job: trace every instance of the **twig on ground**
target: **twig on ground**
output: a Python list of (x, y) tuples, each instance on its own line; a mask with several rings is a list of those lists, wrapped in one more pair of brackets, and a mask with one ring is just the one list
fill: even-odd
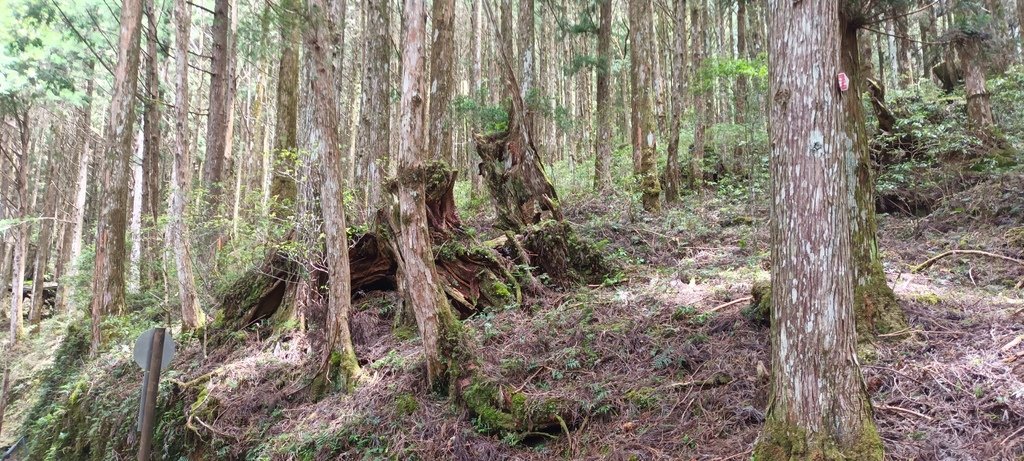
[(738, 304), (749, 301), (753, 299), (752, 297), (748, 296), (724, 303), (717, 306), (707, 311), (706, 313), (713, 313), (719, 310)]
[(880, 405), (876, 408), (883, 410), (890, 410), (907, 414), (913, 415), (929, 421), (933, 421), (933, 418), (915, 411), (900, 407), (893, 406), (887, 405)]
[(959, 254), (966, 254), (986, 256), (1011, 262), (1024, 266), (1024, 261), (1009, 257), (984, 251), (976, 250), (950, 250), (929, 259), (913, 268), (912, 272), (916, 273), (926, 269), (937, 261), (952, 255)]

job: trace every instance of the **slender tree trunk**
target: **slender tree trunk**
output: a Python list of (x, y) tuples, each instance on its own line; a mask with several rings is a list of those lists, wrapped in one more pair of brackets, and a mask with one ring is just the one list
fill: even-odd
[[(316, 148), (320, 151), (318, 157), (321, 163), (322, 179), (320, 186), (321, 201), (326, 238), (326, 253), (329, 272), (327, 322), (329, 365), (338, 367), (343, 388), (351, 390), (360, 371), (348, 327), (351, 296), (347, 229), (344, 205), (344, 185), (343, 156), (338, 138), (339, 117), (337, 111), (338, 94), (334, 82), (341, 78), (342, 72), (340, 67), (336, 75), (329, 51), (331, 25), (322, 23), (328, 9), (325, 0), (309, 0), (307, 24), (305, 31), (305, 43), (307, 51), (312, 57), (314, 73), (311, 77), (314, 96), (314, 128), (319, 134)], [(329, 369), (329, 375), (335, 372)]]
[(906, 14), (908, 11), (909, 6), (901, 6), (897, 8), (894, 8), (892, 13), (894, 17), (893, 21), (896, 38), (896, 60), (898, 73), (898, 77), (897, 81), (900, 87), (904, 88), (910, 85), (914, 78), (910, 54), (912, 46), (909, 27), (909, 20)]
[[(13, 227), (14, 244), (11, 277), (11, 301), (9, 313), (10, 320), (9, 327), (9, 346), (14, 346), (23, 335), (23, 302), (24, 284), (30, 229), (26, 222), (21, 222)], [(15, 172), (14, 188), (17, 207), (13, 217), (20, 220), (27, 218), (31, 211), (28, 186), (28, 171), (30, 167), (30, 112), (26, 106), (20, 110), (16, 107), (13, 114), (20, 141)]]
[(843, 103), (832, 72), (814, 72), (814, 68), (839, 69), (840, 27), (837, 2), (792, 2), (788, 0), (769, 0), (770, 57), (772, 212), (772, 286), (771, 335), (772, 343), (771, 394), (766, 423), (753, 454), (759, 460), (883, 460), (883, 448), (872, 418), (871, 408), (856, 359), (856, 333), (850, 247), (848, 190), (845, 171), (849, 145)]
[[(734, 88), (735, 114), (734, 121), (744, 132), (744, 138), (746, 138), (747, 126), (747, 97), (748, 78), (744, 73), (737, 76)], [(748, 0), (737, 0), (736, 21), (736, 45), (737, 59), (746, 60), (750, 58), (747, 42), (747, 6)], [(736, 148), (734, 152), (737, 158), (737, 165), (746, 157), (746, 150), (745, 142), (741, 142)]]
[(660, 212), (660, 194), (661, 190), (656, 171), (656, 136), (657, 127), (654, 117), (652, 87), (653, 81), (652, 54), (652, 0), (629, 0), (630, 43), (631, 67), (633, 85), (632, 89), (633, 137), (634, 156), (640, 158), (637, 180), (640, 186), (643, 206), (644, 210), (653, 213)]
[(685, 70), (685, 64), (687, 60), (687, 34), (686, 25), (687, 5), (685, 0), (677, 0), (673, 9), (674, 28), (672, 54), (672, 71), (673, 77), (671, 122), (668, 135), (667, 158), (665, 172), (665, 191), (666, 201), (672, 203), (678, 201), (682, 182), (678, 153), (682, 121), (686, 106), (687, 74)]
[(611, 66), (611, 35), (613, 7), (612, 0), (600, 0), (599, 7), (600, 21), (598, 37), (598, 54), (599, 64), (596, 70), (597, 143), (596, 141), (594, 190), (600, 191), (609, 189), (612, 185), (610, 164), (612, 157), (613, 137), (611, 97), (611, 83), (612, 79)]
[[(535, 23), (534, 0), (518, 0), (520, 8), (518, 22), (519, 28), (519, 50), (521, 75), (520, 80), (520, 96), (525, 103), (524, 121), (531, 133), (535, 134), (540, 131), (534, 125), (533, 93), (535, 89), (536, 55), (535, 38)], [(534, 135), (533, 142), (538, 145), (539, 138)]]
[(215, 216), (222, 197), (227, 159), (230, 154), (227, 149), (231, 132), (228, 125), (233, 109), (233, 93), (230, 89), (233, 76), (231, 62), (234, 53), (231, 23), (233, 0), (215, 0), (214, 5), (213, 24), (211, 30), (212, 42), (211, 67), (206, 145), (206, 155), (203, 165), (203, 183), (208, 189), (208, 199), (209, 213)]
[(100, 323), (103, 315), (123, 312), (125, 296), (125, 266), (126, 254), (125, 241), (128, 206), (128, 191), (134, 119), (134, 96), (137, 88), (140, 47), (142, 6), (140, 0), (125, 0), (122, 4), (118, 45), (118, 63), (115, 69), (113, 93), (105, 134), (103, 170), (102, 178), (103, 190), (95, 247), (95, 262), (93, 274), (93, 297), (91, 305), (92, 325), (91, 354), (97, 353), (101, 344)]
[(849, 216), (854, 287), (854, 301), (857, 329), (861, 339), (870, 339), (876, 332), (884, 333), (904, 328), (906, 322), (894, 293), (888, 284), (883, 268), (877, 242), (877, 224), (875, 215), (874, 178), (862, 98), (868, 76), (860, 56), (859, 32), (856, 25), (848, 21), (844, 14), (840, 14), (842, 31), (840, 50), (840, 65), (850, 73), (850, 88), (842, 97), (846, 117), (845, 130), (852, 149), (848, 152), (849, 158), (845, 164), (847, 168), (847, 184), (850, 189)]
[(433, 40), (430, 49), (429, 121), (429, 147), (430, 159), (453, 163), (450, 106), (454, 84), (455, 46), (454, 28), (455, 0), (434, 0), (432, 8)]
[(390, 139), (391, 107), (389, 95), (390, 85), (390, 12), (388, 0), (363, 0), (363, 10), (366, 17), (366, 29), (363, 35), (364, 65), (361, 89), (360, 118), (356, 145), (357, 167), (356, 176), (364, 179), (364, 197), (362, 223), (371, 222), (373, 214), (381, 204), (382, 181), (387, 175), (390, 152)]
[(186, 0), (175, 0), (174, 9), (176, 36), (175, 42), (177, 59), (176, 64), (177, 78), (175, 96), (175, 149), (172, 170), (172, 181), (170, 205), (170, 221), (167, 227), (167, 238), (172, 244), (177, 274), (178, 290), (184, 329), (193, 331), (205, 326), (205, 316), (199, 305), (196, 289), (190, 251), (189, 231), (184, 218), (189, 199), (189, 190), (191, 182), (191, 165), (189, 145), (188, 118), (189, 103), (188, 72), (188, 49), (190, 41), (191, 14)]
[(423, 343), (429, 384), (436, 389), (442, 389), (453, 382), (451, 373), (458, 372), (458, 366), (451, 362), (458, 351), (453, 342), (458, 336), (459, 326), (441, 286), (434, 262), (431, 239), (427, 226), (423, 159), (426, 155), (424, 137), (423, 87), (425, 28), (425, 10), (422, 0), (404, 0), (404, 14), (405, 30), (402, 42), (402, 67), (400, 112), (401, 116), (398, 162), (400, 179), (397, 185), (398, 221), (395, 243), (406, 303), (412, 306)]
[[(66, 233), (61, 257), (67, 267), (67, 279), (72, 280), (78, 273), (78, 259), (81, 253), (84, 230), (85, 211), (89, 181), (89, 167), (92, 161), (92, 151), (89, 139), (92, 133), (91, 122), (93, 104), (94, 78), (89, 78), (86, 85), (86, 106), (78, 111), (79, 118), (76, 131), (78, 142), (76, 147), (77, 165), (73, 210), (70, 221), (71, 231)], [(63, 282), (59, 285), (57, 300), (57, 312), (65, 313), (69, 311), (70, 300), (75, 294), (73, 283)], [(87, 75), (93, 76), (94, 65), (91, 60), (87, 66)]]
[(160, 110), (161, 100), (158, 71), (158, 53), (157, 20), (153, 0), (145, 0), (145, 12), (147, 19), (146, 37), (147, 55), (145, 70), (145, 92), (143, 122), (142, 201), (142, 226), (145, 231), (141, 251), (143, 261), (140, 274), (141, 287), (144, 290), (156, 287), (161, 278), (158, 262), (161, 243), (158, 228), (161, 198), (160, 185), (162, 178), (160, 171), (160, 155), (161, 119)]
[(706, 33), (707, 24), (705, 11), (707, 7), (705, 0), (698, 0), (691, 9), (692, 43), (693, 56), (692, 69), (693, 81), (692, 85), (695, 111), (693, 143), (691, 147), (690, 170), (690, 188), (695, 191), (703, 188), (703, 177), (706, 129), (707, 125), (708, 93), (713, 84), (708, 81), (708, 77), (701, 74), (704, 59), (707, 40)]
[(297, 0), (282, 0), (279, 6), (282, 10), (280, 32), (282, 41), (278, 77), (276, 123), (275, 139), (273, 149), (273, 170), (270, 193), (273, 200), (271, 214), (278, 219), (285, 219), (294, 213), (293, 207), (297, 198), (297, 187), (295, 179), (297, 152), (297, 121), (298, 101), (300, 28), (297, 17), (298, 9)]
[(49, 161), (44, 202), (42, 210), (42, 219), (39, 223), (39, 228), (34, 265), (32, 291), (32, 302), (29, 311), (29, 320), (34, 333), (38, 333), (41, 320), (46, 276), (52, 246), (54, 245), (53, 232), (57, 217), (57, 202), (59, 187), (59, 154), (53, 153)]
[(990, 101), (990, 95), (986, 88), (985, 71), (981, 64), (981, 41), (974, 37), (963, 37), (956, 40), (955, 45), (964, 68), (968, 119), (971, 129), (977, 133), (987, 135), (995, 124)]

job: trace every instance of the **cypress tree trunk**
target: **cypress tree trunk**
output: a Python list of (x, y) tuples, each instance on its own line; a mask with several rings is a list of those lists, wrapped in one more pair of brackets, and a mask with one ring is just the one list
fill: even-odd
[(125, 0), (122, 4), (118, 45), (118, 61), (114, 74), (114, 84), (110, 110), (104, 135), (105, 141), (101, 182), (103, 186), (95, 247), (95, 262), (92, 281), (93, 297), (91, 305), (92, 327), (91, 354), (98, 352), (101, 339), (99, 324), (103, 315), (123, 312), (125, 296), (125, 268), (126, 254), (125, 239), (127, 222), (129, 177), (131, 170), (132, 140), (134, 120), (134, 97), (136, 92), (140, 49), (142, 8), (141, 0)]
[(981, 37), (962, 32), (957, 34), (954, 43), (964, 68), (968, 119), (972, 131), (985, 136), (989, 135), (995, 124), (990, 101), (990, 95), (986, 90), (985, 71), (981, 64)]
[(366, 29), (363, 35), (363, 47), (365, 55), (361, 90), (360, 119), (356, 147), (357, 177), (365, 178), (363, 213), (359, 220), (364, 223), (372, 221), (372, 214), (380, 207), (381, 183), (387, 174), (390, 154), (390, 130), (391, 108), (389, 98), (390, 58), (390, 17), (389, 2), (385, 0), (363, 0), (363, 9), (366, 16)]
[(234, 100), (234, 93), (232, 89), (233, 71), (231, 63), (233, 59), (234, 51), (231, 22), (233, 5), (231, 0), (215, 0), (214, 7), (213, 24), (211, 30), (212, 41), (211, 68), (209, 95), (209, 112), (207, 125), (206, 154), (203, 166), (203, 185), (208, 188), (208, 202), (210, 215), (216, 215), (224, 190), (225, 172), (228, 157), (232, 154), (228, 150), (232, 133), (231, 124)]
[(54, 157), (58, 154), (52, 154), (47, 174), (46, 187), (42, 212), (43, 218), (40, 222), (35, 255), (32, 290), (32, 301), (29, 311), (29, 321), (32, 326), (33, 332), (37, 333), (42, 318), (43, 296), (45, 285), (45, 277), (52, 247), (54, 243), (53, 238), (53, 232), (56, 220), (57, 197), (59, 188), (58, 167), (61, 159)]
[(271, 211), (272, 216), (282, 220), (294, 213), (293, 207), (297, 199), (297, 187), (295, 179), (297, 152), (297, 121), (298, 103), (300, 30), (297, 17), (298, 9), (297, 0), (284, 0), (279, 4), (282, 11), (280, 31), (282, 41), (278, 75), (277, 97), (276, 128), (273, 147), (272, 172), (270, 195), (274, 202)]
[(850, 143), (845, 130), (844, 109), (833, 72), (817, 72), (813, 69), (839, 69), (840, 26), (836, 2), (792, 2), (788, 0), (769, 1), (770, 56), (772, 212), (772, 286), (771, 337), (772, 341), (771, 396), (764, 430), (755, 447), (754, 457), (759, 460), (883, 460), (882, 445), (871, 416), (871, 408), (856, 359), (856, 338), (853, 282), (850, 267), (850, 236), (845, 167)]
[(690, 189), (697, 191), (703, 187), (703, 176), (708, 104), (708, 89), (714, 85), (701, 74), (707, 43), (706, 28), (707, 30), (706, 11), (707, 6), (705, 0), (698, 0), (691, 9), (692, 43), (693, 57), (691, 74), (693, 78), (692, 83), (695, 112), (694, 119), (694, 139), (690, 151)]
[(404, 0), (403, 18), (405, 25), (402, 43), (402, 67), (400, 113), (401, 119), (398, 158), (397, 210), (398, 220), (394, 242), (406, 302), (413, 308), (424, 349), (430, 386), (436, 389), (443, 389), (454, 383), (459, 367), (455, 360), (462, 339), (461, 328), (442, 289), (434, 263), (431, 240), (427, 225), (427, 214), (425, 200), (425, 180), (423, 160), (427, 153), (424, 140), (423, 81), (425, 33), (425, 10), (422, 0)]
[(594, 189), (598, 191), (606, 190), (612, 186), (610, 164), (612, 156), (613, 130), (612, 123), (611, 90), (611, 35), (613, 8), (612, 0), (600, 0), (599, 6), (600, 22), (598, 36), (598, 54), (599, 64), (596, 71), (596, 99), (597, 137), (595, 159)]
[(679, 160), (679, 144), (682, 125), (682, 119), (686, 109), (687, 77), (685, 67), (687, 59), (687, 35), (686, 24), (687, 6), (685, 0), (678, 0), (675, 4), (673, 12), (674, 24), (674, 38), (672, 50), (672, 65), (673, 83), (672, 96), (673, 106), (668, 136), (667, 157), (665, 172), (665, 179), (666, 187), (665, 191), (666, 201), (671, 203), (678, 201), (682, 182)]
[(656, 133), (657, 129), (654, 113), (652, 89), (653, 82), (652, 51), (652, 0), (629, 0), (631, 70), (633, 84), (632, 88), (633, 138), (634, 157), (639, 156), (639, 168), (635, 175), (640, 188), (642, 204), (645, 211), (653, 213), (660, 212), (660, 194), (661, 190), (656, 171)]
[(158, 226), (161, 199), (160, 184), (162, 177), (160, 172), (161, 102), (158, 71), (158, 43), (156, 14), (154, 10), (154, 0), (145, 0), (145, 12), (147, 19), (147, 32), (146, 36), (147, 56), (145, 69), (145, 96), (143, 120), (142, 203), (141, 224), (145, 232), (141, 247), (142, 263), (140, 269), (140, 284), (143, 290), (155, 287), (161, 279), (159, 263), (161, 242)]
[(455, 0), (434, 0), (432, 8), (433, 40), (430, 49), (430, 76), (431, 82), (429, 86), (429, 146), (430, 160), (442, 161), (452, 164), (452, 126), (450, 112), (450, 106), (454, 84), (455, 48), (454, 26)]
[(188, 228), (184, 218), (189, 199), (189, 192), (191, 185), (191, 165), (188, 134), (189, 91), (188, 86), (188, 54), (191, 20), (190, 8), (186, 0), (175, 0), (174, 7), (176, 34), (175, 42), (177, 59), (176, 64), (177, 79), (175, 97), (175, 148), (172, 170), (170, 209), (170, 221), (167, 227), (167, 240), (171, 242), (177, 273), (178, 291), (181, 308), (183, 328), (187, 330), (195, 330), (205, 326), (205, 315), (199, 306), (193, 271)]
[[(13, 346), (23, 335), (23, 304), (24, 282), (28, 249), (29, 231), (29, 225), (25, 222), (20, 222), (11, 229), (14, 238), (11, 277), (11, 300), (9, 314), (9, 345)], [(16, 176), (13, 187), (17, 205), (12, 217), (20, 219), (28, 218), (31, 209), (28, 188), (28, 170), (30, 166), (29, 156), (30, 144), (30, 115), (28, 109), (23, 107), (16, 107), (12, 114), (19, 136), (20, 146), (20, 152), (14, 159), (17, 163), (14, 170)]]
[(341, 78), (341, 69), (336, 73), (329, 53), (330, 37), (334, 29), (329, 23), (326, 27), (323, 20), (329, 7), (324, 0), (310, 0), (307, 9), (307, 26), (305, 30), (305, 44), (313, 65), (311, 79), (313, 94), (314, 131), (318, 133), (318, 141), (313, 148), (318, 150), (322, 176), (320, 187), (321, 202), (326, 240), (326, 257), (329, 269), (327, 322), (328, 365), (327, 376), (338, 376), (342, 381), (340, 387), (351, 390), (360, 372), (348, 326), (351, 297), (347, 228), (344, 206), (344, 177), (343, 158), (337, 129), (339, 122), (337, 107), (338, 94), (334, 83)]

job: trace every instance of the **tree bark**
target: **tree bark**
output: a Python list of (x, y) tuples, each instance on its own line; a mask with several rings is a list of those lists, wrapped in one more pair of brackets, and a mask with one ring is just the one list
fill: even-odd
[(986, 87), (985, 71), (981, 63), (981, 38), (961, 31), (954, 40), (955, 46), (964, 68), (968, 119), (971, 130), (984, 136), (988, 136), (995, 125), (989, 94)]
[(612, 0), (600, 0), (599, 7), (600, 22), (598, 36), (598, 56), (599, 64), (596, 70), (596, 84), (597, 136), (595, 160), (594, 190), (599, 191), (607, 190), (612, 187), (612, 181), (610, 165), (612, 157), (613, 131), (612, 119), (611, 88), (612, 75), (611, 36), (613, 8)]
[(210, 83), (206, 146), (206, 155), (203, 165), (203, 185), (209, 189), (207, 201), (210, 215), (216, 215), (224, 190), (225, 172), (227, 161), (231, 154), (228, 150), (233, 129), (230, 125), (234, 102), (234, 90), (232, 92), (234, 43), (231, 24), (233, 0), (215, 0), (214, 5), (213, 24), (211, 30), (212, 42)]
[(856, 359), (856, 333), (850, 249), (849, 211), (846, 198), (849, 193), (845, 170), (849, 146), (842, 98), (833, 73), (814, 70), (839, 68), (840, 27), (837, 2), (792, 2), (788, 0), (769, 0), (770, 57), (772, 213), (772, 297), (771, 328), (772, 352), (771, 391), (766, 423), (753, 454), (758, 460), (883, 460), (882, 444), (872, 419), (871, 408)]
[(397, 199), (398, 222), (396, 227), (395, 245), (399, 271), (402, 275), (405, 300), (413, 309), (424, 348), (429, 386), (440, 390), (454, 383), (459, 368), (454, 361), (461, 340), (460, 327), (442, 290), (434, 263), (432, 246), (427, 225), (423, 160), (425, 156), (423, 98), (425, 27), (426, 12), (422, 0), (404, 0), (403, 18), (405, 25), (402, 43), (402, 68), (399, 135)]
[[(874, 177), (862, 99), (868, 81), (864, 71), (865, 67), (861, 60), (858, 24), (850, 20), (850, 15), (844, 12), (839, 15), (842, 34), (840, 38), (840, 67), (849, 71), (850, 87), (842, 99), (846, 116), (845, 131), (851, 147), (846, 164), (846, 180), (849, 191), (849, 217), (854, 287), (854, 301), (857, 331), (862, 340), (868, 340), (876, 333), (886, 333), (905, 327), (906, 320), (893, 291), (888, 284), (883, 268), (877, 242), (877, 223), (875, 213)], [(851, 1), (846, 8), (855, 7)]]
[[(539, 128), (535, 126), (534, 101), (536, 62), (534, 0), (519, 0), (519, 12), (518, 25), (520, 26), (519, 33), (520, 79), (520, 96), (524, 102), (524, 121), (531, 133), (537, 134)], [(539, 145), (539, 139), (535, 137), (534, 142), (535, 146)], [(589, 130), (585, 130), (584, 137), (586, 137)]]
[(297, 152), (297, 122), (298, 106), (300, 30), (297, 17), (298, 9), (297, 0), (284, 0), (279, 4), (282, 11), (280, 31), (282, 41), (278, 77), (277, 95), (276, 128), (273, 149), (273, 170), (270, 191), (272, 202), (271, 213), (275, 218), (285, 220), (294, 213), (293, 207), (297, 199), (297, 185), (295, 179)]
[(97, 354), (101, 343), (100, 324), (103, 315), (122, 312), (124, 308), (125, 292), (125, 265), (126, 255), (125, 240), (127, 219), (128, 191), (134, 119), (134, 98), (137, 86), (140, 48), (142, 7), (141, 0), (125, 0), (122, 4), (118, 45), (118, 63), (115, 69), (113, 92), (105, 133), (102, 180), (103, 188), (100, 215), (97, 223), (96, 252), (92, 283), (93, 297), (91, 305), (92, 327), (91, 354)]
[(666, 201), (672, 203), (678, 201), (682, 182), (679, 160), (679, 144), (683, 118), (686, 108), (687, 74), (685, 70), (685, 66), (687, 59), (687, 35), (686, 24), (687, 6), (685, 0), (679, 0), (675, 3), (673, 12), (674, 30), (672, 53), (672, 71), (673, 77), (672, 100), (672, 109), (667, 150), (667, 158), (665, 172), (665, 193)]
[(158, 261), (161, 243), (158, 230), (161, 197), (160, 184), (162, 177), (160, 170), (160, 155), (161, 117), (160, 112), (161, 98), (159, 85), (157, 20), (153, 0), (145, 0), (145, 12), (147, 19), (146, 39), (147, 55), (145, 70), (145, 91), (143, 121), (142, 201), (141, 224), (145, 232), (141, 247), (142, 263), (140, 269), (140, 286), (144, 290), (156, 287), (162, 278)]
[[(90, 140), (92, 132), (91, 124), (92, 110), (93, 105), (92, 101), (95, 83), (93, 78), (89, 78), (86, 84), (86, 106), (78, 111), (79, 118), (76, 131), (78, 142), (76, 149), (77, 162), (73, 163), (77, 166), (73, 210), (70, 221), (71, 231), (65, 233), (65, 242), (61, 256), (67, 268), (67, 279), (72, 279), (78, 274), (78, 259), (81, 254), (88, 187), (89, 183), (89, 168), (92, 161), (92, 152)], [(69, 311), (70, 300), (75, 294), (74, 283), (61, 283), (58, 288), (57, 303), (58, 312), (65, 313)], [(87, 65), (87, 75), (93, 76), (94, 64), (91, 60)]]
[(34, 263), (31, 305), (29, 311), (29, 322), (34, 333), (38, 333), (42, 315), (45, 281), (51, 250), (54, 245), (53, 232), (56, 222), (57, 201), (60, 181), (58, 163), (61, 161), (56, 153), (52, 153), (50, 158), (46, 182), (47, 186), (44, 193), (44, 203), (42, 209), (42, 219), (39, 223), (39, 230), (37, 239), (35, 259)]
[[(22, 221), (13, 227), (14, 244), (11, 277), (11, 301), (9, 313), (9, 346), (14, 346), (23, 335), (23, 304), (24, 282), (30, 230), (29, 225)], [(23, 220), (29, 216), (31, 210), (28, 187), (28, 171), (30, 167), (29, 153), (30, 149), (30, 113), (28, 107), (21, 107), (22, 103), (18, 103), (12, 115), (19, 135), (19, 152), (16, 158), (17, 164), (14, 169), (15, 177), (13, 185), (17, 205), (12, 217), (16, 219)]]
[(431, 82), (429, 88), (429, 159), (453, 164), (452, 141), (452, 121), (450, 108), (454, 83), (455, 49), (454, 24), (455, 12), (455, 0), (434, 0), (432, 5), (433, 39), (430, 49), (430, 76)]
[(701, 73), (707, 44), (706, 27), (707, 29), (706, 10), (707, 6), (705, 0), (698, 0), (691, 9), (692, 43), (693, 57), (691, 74), (693, 78), (692, 83), (695, 112), (693, 144), (690, 149), (690, 189), (697, 191), (703, 187), (703, 177), (705, 146), (705, 139), (707, 124), (708, 95), (709, 87), (713, 86), (706, 76)]
[(636, 179), (640, 188), (642, 205), (645, 211), (652, 213), (660, 213), (660, 197), (661, 189), (656, 170), (656, 147), (657, 127), (654, 113), (652, 89), (653, 79), (652, 52), (653, 48), (652, 37), (652, 0), (629, 0), (630, 47), (632, 82), (632, 98), (631, 105), (634, 123), (633, 130), (633, 145), (634, 157), (639, 157), (639, 168), (636, 173)]
[(183, 328), (192, 331), (202, 328), (206, 322), (205, 316), (199, 305), (192, 264), (188, 226), (185, 222), (185, 213), (189, 200), (189, 190), (191, 182), (191, 165), (188, 134), (188, 116), (189, 100), (188, 77), (188, 51), (190, 40), (191, 14), (187, 0), (175, 0), (174, 9), (176, 36), (175, 42), (177, 59), (176, 64), (175, 119), (175, 149), (172, 170), (172, 181), (170, 205), (170, 220), (167, 227), (167, 240), (171, 242), (177, 271), (177, 281)]
[(337, 372), (343, 388), (351, 390), (360, 371), (353, 346), (348, 324), (351, 299), (347, 228), (344, 204), (344, 179), (343, 158), (337, 129), (339, 122), (337, 107), (338, 94), (334, 82), (341, 78), (341, 69), (335, 70), (330, 58), (330, 38), (333, 28), (331, 24), (324, 24), (323, 18), (327, 16), (328, 6), (325, 0), (310, 0), (307, 9), (307, 25), (305, 29), (305, 44), (307, 52), (311, 54), (314, 72), (311, 76), (314, 98), (314, 129), (319, 133), (317, 146), (322, 174), (320, 185), (321, 202), (326, 238), (326, 253), (329, 272), (327, 323), (328, 365), (338, 370), (327, 369), (328, 376), (333, 376)]
[(387, 175), (390, 152), (390, 131), (391, 107), (389, 97), (390, 67), (390, 19), (389, 0), (363, 0), (363, 10), (366, 17), (366, 29), (363, 35), (364, 67), (361, 89), (360, 119), (356, 147), (357, 164), (356, 177), (365, 178), (361, 222), (370, 222), (374, 211), (381, 205), (381, 192), (383, 178)]

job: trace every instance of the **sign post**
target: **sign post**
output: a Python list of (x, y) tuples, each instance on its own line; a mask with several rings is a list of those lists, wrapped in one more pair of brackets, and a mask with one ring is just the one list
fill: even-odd
[(156, 421), (156, 406), (158, 394), (160, 371), (166, 368), (174, 354), (175, 346), (173, 339), (166, 333), (166, 328), (158, 327), (146, 331), (137, 339), (134, 352), (135, 361), (144, 371), (143, 387), (141, 391), (139, 420), (140, 442), (137, 461), (150, 461), (154, 428)]

